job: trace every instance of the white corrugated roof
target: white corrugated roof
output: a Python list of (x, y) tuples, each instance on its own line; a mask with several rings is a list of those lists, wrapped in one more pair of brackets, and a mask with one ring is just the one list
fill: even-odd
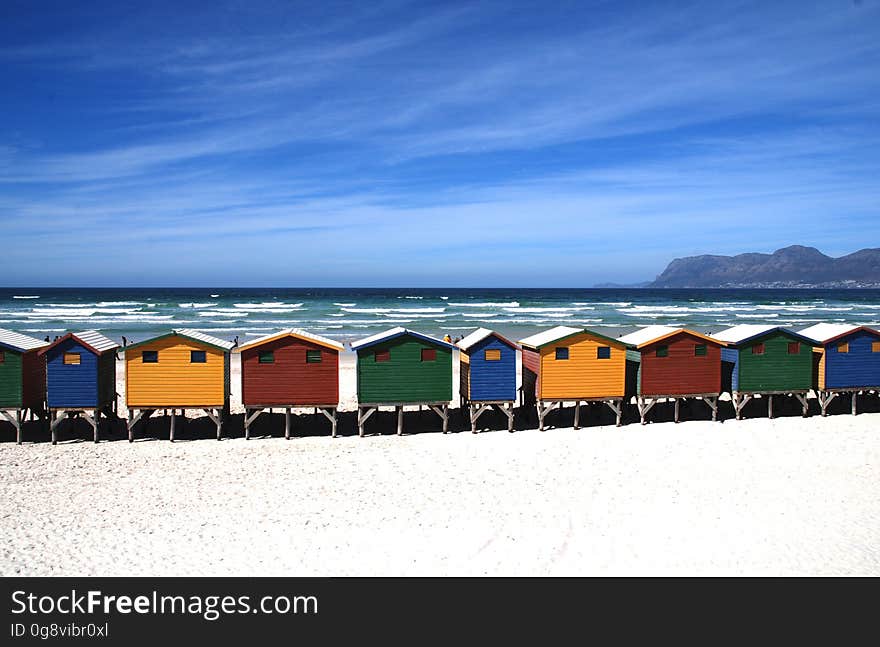
[(340, 342), (317, 335), (300, 329), (292, 328), (288, 328), (256, 338), (244, 344), (239, 348), (246, 348), (258, 345), (270, 340), (288, 335), (308, 339), (322, 345), (329, 346), (341, 350), (345, 347)]
[(201, 332), (193, 329), (176, 329), (172, 331), (176, 334), (183, 335), (206, 343), (215, 346), (223, 348), (230, 351), (234, 346), (233, 342), (224, 340)]
[(39, 348), (48, 345), (48, 342), (41, 340), (16, 332), (4, 329), (0, 329), (0, 343), (4, 344), (23, 352)]
[(463, 350), (466, 350), (475, 344), (492, 335), (496, 335), (501, 339), (513, 345), (514, 344), (502, 336), (489, 329), (480, 327), (473, 332), (461, 339), (456, 345)]
[(583, 329), (566, 326), (557, 326), (523, 339), (518, 342), (522, 345), (536, 348), (571, 335), (581, 332)]
[(351, 343), (351, 348), (356, 349), (362, 346), (366, 346), (384, 339), (400, 335), (406, 332), (405, 328), (399, 326), (390, 329), (356, 341)]
[(640, 346), (653, 340), (681, 331), (684, 329), (660, 325), (651, 325), (619, 338), (619, 341), (632, 346)]
[(398, 326), (351, 343), (352, 350), (371, 345), (378, 342), (405, 334), (409, 334), (417, 338), (420, 338), (450, 348), (454, 348), (454, 345), (434, 337)]
[(74, 336), (100, 353), (120, 347), (117, 343), (108, 338), (97, 331), (92, 330), (74, 333)]
[(736, 344), (744, 340), (752, 338), (776, 329), (780, 326), (772, 325), (750, 324), (741, 324), (721, 331), (712, 335), (713, 337), (722, 341)]
[(820, 343), (824, 343), (826, 341), (849, 333), (859, 328), (859, 326), (850, 324), (841, 324), (819, 323), (799, 331), (799, 334)]

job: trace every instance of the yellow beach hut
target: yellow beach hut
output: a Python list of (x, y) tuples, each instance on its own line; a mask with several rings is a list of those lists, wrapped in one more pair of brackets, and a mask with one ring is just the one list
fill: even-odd
[(575, 401), (575, 428), (579, 427), (580, 402), (603, 402), (616, 414), (617, 425), (621, 425), (622, 407), (627, 390), (627, 344), (620, 341), (589, 330), (563, 326), (558, 326), (521, 340), (523, 376), (523, 404), (536, 403), (540, 430), (544, 428), (544, 419), (549, 412), (567, 402)]
[(178, 329), (161, 336), (129, 345), (125, 349), (126, 401), (129, 412), (129, 441), (133, 441), (133, 430), (138, 421), (145, 420), (158, 409), (172, 409), (170, 439), (174, 441), (175, 421), (178, 410), (182, 416), (186, 410), (203, 410), (217, 426), (217, 439), (221, 437), (223, 417), (229, 408), (230, 384), (230, 352), (235, 344), (192, 329)]

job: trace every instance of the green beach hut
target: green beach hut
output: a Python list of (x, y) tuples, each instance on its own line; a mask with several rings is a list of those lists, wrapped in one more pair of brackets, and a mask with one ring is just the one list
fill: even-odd
[(808, 413), (807, 394), (812, 389), (813, 357), (812, 349), (814, 341), (782, 326), (743, 324), (722, 331), (712, 336), (728, 345), (722, 351), (722, 390), (731, 392), (737, 419), (741, 419), (742, 410), (748, 401), (758, 395), (767, 398), (768, 416), (773, 418), (773, 398), (777, 395), (794, 396), (802, 403), (804, 417)]
[(0, 415), (16, 428), (16, 442), (21, 445), (21, 427), (23, 418), (29, 411), (32, 417), (45, 415), (46, 385), (45, 363), (38, 351), (49, 343), (12, 331), (0, 329)]
[(365, 421), (381, 406), (394, 406), (397, 412), (399, 436), (403, 431), (403, 407), (407, 405), (426, 406), (442, 418), (444, 434), (448, 431), (448, 407), (452, 399), (452, 358), (454, 346), (441, 340), (400, 327), (396, 327), (350, 344), (357, 355), (358, 433), (363, 437)]

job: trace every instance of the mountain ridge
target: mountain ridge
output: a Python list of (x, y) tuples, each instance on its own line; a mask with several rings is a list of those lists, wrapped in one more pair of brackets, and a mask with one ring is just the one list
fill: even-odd
[(874, 288), (880, 287), (880, 248), (866, 248), (837, 258), (826, 255), (814, 247), (792, 245), (769, 253), (750, 252), (731, 256), (709, 254), (673, 259), (648, 287), (691, 288), (831, 287)]

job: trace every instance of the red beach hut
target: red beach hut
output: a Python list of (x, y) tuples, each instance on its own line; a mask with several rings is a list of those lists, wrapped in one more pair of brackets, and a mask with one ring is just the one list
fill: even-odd
[(679, 422), (679, 404), (682, 399), (702, 399), (712, 410), (713, 421), (717, 418), (717, 400), (721, 390), (721, 350), (726, 344), (716, 339), (690, 330), (657, 325), (647, 327), (619, 339), (634, 348), (628, 352), (628, 359), (638, 363), (637, 391), (636, 396), (642, 424), (645, 424), (647, 414), (654, 405), (661, 400), (675, 400), (675, 421)]
[(285, 329), (267, 336), (256, 339), (240, 347), (241, 358), (242, 398), (245, 409), (245, 434), (248, 439), (250, 424), (265, 410), (271, 408), (285, 408), (285, 438), (290, 437), (290, 409), (297, 407), (313, 407), (319, 410), (331, 421), (332, 435), (336, 435), (336, 413), (339, 401), (339, 355), (343, 348), (342, 343), (297, 329)]

